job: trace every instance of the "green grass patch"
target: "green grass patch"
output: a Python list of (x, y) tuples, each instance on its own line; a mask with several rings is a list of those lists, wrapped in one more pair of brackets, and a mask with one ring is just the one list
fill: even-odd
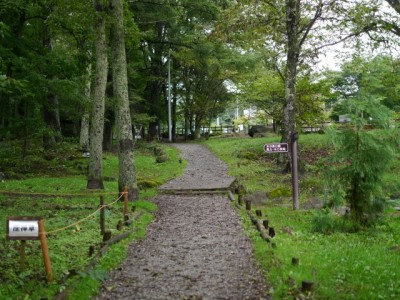
[[(400, 262), (400, 213), (392, 208), (400, 205), (398, 198), (400, 181), (398, 175), (400, 162), (396, 161), (392, 168), (384, 177), (388, 205), (384, 215), (375, 227), (352, 233), (350, 228), (342, 219), (333, 214), (330, 220), (319, 220), (334, 228), (327, 234), (316, 233), (313, 227), (315, 219), (320, 213), (313, 209), (292, 210), (291, 196), (281, 192), (291, 189), (291, 175), (282, 174), (273, 157), (262, 154), (263, 144), (279, 141), (279, 137), (267, 137), (269, 138), (245, 139), (228, 138), (207, 140), (206, 145), (228, 164), (230, 175), (236, 176), (245, 187), (248, 193), (262, 192), (268, 194), (276, 194), (273, 200), (271, 196), (265, 205), (253, 207), (262, 210), (264, 218), (269, 220), (270, 227), (274, 227), (276, 234), (273, 240), (275, 247), (261, 239), (244, 210), (239, 211), (247, 233), (252, 238), (255, 255), (270, 285), (270, 291), (274, 299), (289, 299), (307, 297), (300, 292), (302, 280), (314, 282), (314, 293), (309, 297), (318, 299), (400, 299), (400, 271), (398, 267)], [(306, 176), (300, 180), (300, 201), (301, 205), (317, 200), (323, 200), (324, 196), (323, 170), (328, 167), (324, 161), (329, 152), (327, 136), (318, 134), (300, 135), (299, 142), (301, 156), (308, 164)], [(236, 154), (246, 152), (259, 153), (259, 160), (250, 159)], [(299, 266), (292, 265), (292, 257), (299, 258)]]
[[(59, 163), (72, 166), (87, 164), (87, 159), (77, 156), (73, 146), (64, 145), (59, 157), (46, 162), (46, 166), (38, 165), (21, 175), (19, 180), (15, 179), (15, 174), (24, 170), (26, 164), (34, 165), (30, 162), (25, 162), (23, 166), (17, 165), (20, 151), (12, 151), (13, 144), (9, 144), (1, 154), (7, 153), (8, 157), (3, 157), (1, 161), (7, 161), (6, 167), (2, 169), (7, 178), (0, 183), (0, 191), (18, 193), (18, 197), (0, 193), (0, 222), (5, 225), (0, 226), (0, 299), (53, 299), (59, 292), (64, 292), (68, 299), (90, 299), (107, 275), (108, 271), (118, 266), (126, 256), (128, 244), (145, 235), (147, 225), (151, 222), (153, 213), (158, 208), (149, 200), (157, 194), (156, 188), (165, 182), (183, 173), (185, 164), (179, 163), (179, 154), (176, 148), (161, 145), (169, 159), (163, 163), (157, 163), (155, 156), (144, 144), (138, 144), (135, 154), (137, 176), (139, 180), (155, 181), (155, 185), (143, 186), (140, 192), (140, 199), (129, 203), (129, 212), (132, 217), (141, 212), (140, 218), (129, 227), (117, 228), (117, 223), (123, 219), (123, 202), (114, 202), (118, 196), (118, 158), (110, 153), (104, 155), (103, 166), (104, 170), (105, 198), (106, 204), (115, 203), (105, 209), (106, 229), (111, 231), (114, 236), (129, 230), (133, 230), (129, 237), (115, 245), (110, 246), (107, 252), (91, 270), (87, 268), (98, 255), (102, 242), (100, 231), (100, 213), (96, 212), (100, 202), (98, 194), (86, 190), (86, 176), (78, 172), (70, 171), (68, 166), (65, 173), (52, 172)], [(27, 241), (25, 267), (20, 269), (20, 257), (21, 241), (6, 241), (6, 219), (10, 216), (36, 216), (44, 219), (54, 280), (51, 284), (47, 283), (39, 241)], [(35, 150), (30, 156), (42, 156), (41, 151)], [(93, 255), (89, 256), (90, 245), (95, 249)], [(8, 174), (13, 176), (7, 179)]]

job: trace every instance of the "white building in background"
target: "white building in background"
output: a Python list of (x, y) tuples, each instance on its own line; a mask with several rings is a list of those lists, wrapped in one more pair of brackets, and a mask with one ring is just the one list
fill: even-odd
[(350, 115), (339, 115), (339, 123), (344, 123), (352, 121), (350, 120), (352, 119), (348, 116)]

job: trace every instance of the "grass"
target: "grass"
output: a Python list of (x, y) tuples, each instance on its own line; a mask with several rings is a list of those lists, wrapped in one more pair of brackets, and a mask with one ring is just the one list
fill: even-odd
[[(262, 240), (243, 210), (239, 211), (246, 230), (254, 244), (254, 253), (270, 285), (270, 292), (274, 299), (312, 298), (319, 299), (396, 299), (400, 298), (400, 221), (400, 213), (393, 208), (400, 205), (400, 181), (398, 177), (400, 162), (396, 162), (384, 177), (388, 206), (382, 220), (374, 227), (354, 233), (338, 230), (325, 235), (312, 231), (317, 210), (292, 211), (291, 199), (284, 191), (290, 190), (290, 175), (282, 174), (276, 164), (276, 154), (263, 154), (264, 143), (279, 142), (279, 136), (270, 136), (266, 138), (217, 138), (208, 140), (205, 144), (228, 164), (230, 175), (237, 177), (249, 194), (261, 191), (273, 195), (266, 204), (258, 207), (277, 233), (273, 241), (276, 247)], [(142, 238), (156, 208), (149, 200), (157, 192), (153, 187), (141, 190), (140, 201), (135, 202), (136, 209), (144, 212), (134, 225), (135, 229), (128, 238), (108, 249), (107, 253), (93, 269), (86, 269), (92, 260), (87, 254), (89, 245), (99, 246), (101, 240), (98, 214), (86, 222), (63, 231), (49, 235), (48, 241), (55, 280), (53, 284), (46, 283), (40, 248), (38, 241), (27, 241), (26, 271), (19, 271), (19, 257), (20, 241), (5, 241), (5, 226), (0, 227), (0, 299), (31, 299), (52, 298), (60, 292), (64, 292), (67, 299), (89, 299), (95, 294), (108, 271), (118, 266), (126, 256), (127, 246), (132, 240)], [(62, 194), (85, 193), (86, 178), (79, 171), (85, 168), (83, 158), (63, 159), (66, 154), (58, 153), (50, 162), (37, 159), (37, 166), (28, 161), (18, 166), (18, 151), (12, 151), (12, 144), (0, 149), (6, 172), (22, 178), (0, 182), (0, 190), (15, 191), (26, 193), (57, 193)], [(7, 217), (13, 215), (31, 215), (44, 217), (47, 232), (58, 229), (90, 214), (98, 205), (98, 197), (89, 194), (84, 197), (60, 198), (24, 197), (12, 198), (0, 196), (0, 221), (4, 224)], [(300, 181), (300, 201), (302, 205), (324, 198), (323, 173), (328, 166), (323, 159), (330, 151), (326, 135), (301, 135), (299, 141), (301, 156), (305, 162), (307, 173)], [(176, 149), (164, 147), (170, 159), (167, 163), (156, 164), (151, 145), (138, 145), (136, 160), (138, 180), (153, 180), (161, 183), (181, 174), (185, 164), (179, 164)], [(113, 193), (117, 190), (117, 159), (109, 153), (104, 159), (105, 191)], [(116, 223), (121, 219), (122, 204), (118, 203), (106, 212), (107, 227), (117, 235)], [(314, 281), (314, 292), (310, 295), (302, 295), (300, 289), (302, 280)], [(105, 198), (108, 203), (112, 202), (116, 195), (111, 194)], [(293, 257), (299, 258), (299, 265), (295, 266), (291, 262)], [(72, 152), (74, 147), (65, 144), (66, 152)], [(31, 171), (33, 166), (41, 169), (35, 173)], [(337, 227), (341, 221), (333, 215)], [(30, 153), (31, 157), (39, 153)]]
[[(400, 165), (398, 160), (384, 178), (388, 206), (384, 216), (376, 226), (354, 233), (337, 230), (328, 235), (319, 234), (312, 230), (317, 211), (302, 209), (298, 211), (292, 211), (291, 197), (279, 197), (279, 201), (268, 199), (267, 204), (254, 207), (262, 210), (264, 218), (269, 220), (270, 226), (274, 227), (277, 234), (274, 239), (275, 248), (262, 240), (243, 210), (240, 213), (246, 229), (254, 244), (254, 253), (270, 285), (270, 292), (274, 299), (312, 298), (319, 299), (400, 299), (400, 268), (400, 214), (392, 206), (400, 206), (400, 202), (394, 195), (400, 195), (400, 180), (397, 175)], [(290, 189), (290, 176), (280, 173), (273, 155), (262, 153), (263, 144), (280, 141), (278, 137), (250, 139), (210, 139), (205, 144), (228, 164), (230, 174), (237, 177), (249, 193), (261, 191), (271, 194), (276, 189)], [(323, 177), (324, 169), (328, 167), (323, 158), (330, 152), (326, 135), (309, 134), (300, 136), (299, 143), (302, 157), (306, 162), (307, 175), (300, 180), (300, 202), (303, 204), (324, 198)], [(314, 281), (314, 292), (305, 296), (301, 293), (301, 281)], [(244, 152), (253, 152), (259, 155), (259, 159), (247, 159), (239, 154)], [(299, 265), (292, 265), (292, 257), (299, 258)], [(337, 217), (332, 215), (337, 225), (342, 221)]]
[[(99, 196), (86, 190), (86, 176), (79, 171), (85, 169), (88, 161), (74, 154), (71, 159), (74, 147), (70, 145), (63, 145), (64, 151), (57, 153), (57, 159), (36, 165), (26, 170), (27, 161), (19, 165), (19, 150), (12, 151), (13, 144), (3, 147), (7, 153), (0, 153), (3, 162), (2, 169), (7, 174), (17, 175), (18, 179), (7, 179), (0, 183), (0, 191), (19, 192), (18, 198), (0, 194), (0, 219), (4, 226), (0, 226), (0, 299), (52, 299), (60, 292), (64, 292), (67, 299), (90, 299), (97, 292), (102, 280), (106, 278), (108, 271), (118, 266), (125, 258), (128, 244), (134, 240), (142, 238), (145, 234), (147, 225), (151, 222), (156, 206), (147, 200), (157, 194), (156, 189), (147, 187), (140, 191), (140, 199), (129, 204), (130, 207), (135, 206), (135, 212), (130, 212), (131, 217), (140, 215), (130, 227), (124, 227), (121, 231), (116, 229), (116, 224), (123, 219), (123, 203), (117, 202), (108, 208), (105, 213), (106, 229), (111, 230), (113, 237), (125, 231), (132, 230), (128, 238), (117, 244), (110, 246), (107, 252), (93, 268), (87, 268), (98, 253), (102, 240), (99, 228), (99, 213), (94, 213), (99, 205)], [(6, 219), (10, 216), (35, 216), (44, 218), (54, 280), (52, 284), (47, 283), (39, 241), (27, 241), (25, 268), (20, 270), (20, 251), (21, 241), (6, 241)], [(136, 165), (138, 181), (154, 179), (159, 185), (182, 173), (185, 165), (179, 163), (178, 153), (176, 149), (162, 146), (169, 157), (167, 162), (160, 164), (155, 162), (155, 158), (148, 144), (138, 144), (136, 154)], [(103, 163), (105, 180), (105, 200), (108, 205), (117, 199), (118, 159), (112, 154), (105, 154)], [(40, 152), (34, 152), (29, 154), (34, 161), (41, 161)], [(95, 214), (80, 224), (67, 227), (93, 214)], [(93, 256), (88, 255), (90, 245), (96, 250)], [(46, 194), (56, 195), (51, 197), (42, 197)], [(62, 195), (68, 195), (67, 199)]]

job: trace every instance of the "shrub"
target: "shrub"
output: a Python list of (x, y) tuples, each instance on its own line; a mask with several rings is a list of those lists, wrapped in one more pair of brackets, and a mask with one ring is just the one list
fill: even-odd
[(281, 187), (275, 189), (270, 192), (269, 191), (269, 196), (272, 200), (273, 199), (281, 197), (290, 197), (292, 194), (291, 190), (289, 188), (285, 188)]
[(241, 152), (238, 154), (238, 158), (241, 158), (249, 160), (253, 160), (254, 161), (259, 160), (259, 157), (256, 153), (248, 151), (244, 151), (246, 152)]
[[(351, 116), (351, 122), (343, 128), (331, 128), (329, 132), (335, 151), (330, 158), (331, 167), (328, 171), (328, 188), (336, 197), (334, 204), (340, 204), (340, 199), (347, 202), (350, 209), (350, 217), (353, 222), (365, 226), (373, 224), (379, 216), (383, 208), (381, 192), (382, 180), (383, 175), (389, 167), (395, 155), (393, 133), (389, 126), (390, 111), (376, 99), (369, 95), (362, 95), (353, 99), (348, 99), (344, 105)], [(373, 125), (376, 130), (369, 130), (365, 125)]]

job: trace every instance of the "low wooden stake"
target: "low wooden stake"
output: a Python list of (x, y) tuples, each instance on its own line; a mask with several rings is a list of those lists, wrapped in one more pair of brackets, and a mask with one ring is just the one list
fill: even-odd
[(92, 244), (89, 248), (89, 251), (88, 256), (90, 257), (94, 254), (95, 248)]
[(239, 205), (243, 205), (244, 200), (243, 202), (243, 196), (244, 195), (240, 194), (238, 196), (238, 203)]
[(106, 230), (103, 235), (103, 242), (107, 241), (111, 239), (111, 234), (112, 234), (110, 230)]
[(261, 237), (268, 242), (270, 241), (271, 237), (269, 236), (262, 223), (261, 220), (257, 219), (251, 211), (249, 211), (247, 212), (252, 222), (257, 228), (260, 233)]
[(263, 211), (259, 210), (254, 211), (256, 212), (256, 216), (258, 217), (262, 217), (262, 212)]
[(122, 230), (123, 225), (123, 221), (121, 220), (119, 220), (116, 227), (118, 231), (119, 229), (119, 231)]
[(273, 227), (269, 227), (269, 236), (273, 238), (275, 235), (275, 231)]
[(104, 197), (102, 194), (100, 197), (100, 208), (101, 206), (100, 213), (100, 229), (101, 235), (104, 235), (105, 229), (105, 210), (104, 206), (105, 202), (104, 201)]
[(266, 229), (270, 228), (269, 227), (269, 220), (267, 219), (265, 220), (263, 220), (263, 225), (265, 228)]
[(234, 202), (235, 200), (235, 198), (232, 192), (230, 191), (228, 191), (228, 197), (231, 202)]
[(246, 210), (249, 211), (251, 210), (251, 200), (247, 199), (245, 202)]
[(293, 257), (292, 260), (292, 265), (296, 266), (299, 265), (299, 258)]
[(302, 281), (302, 292), (312, 292), (314, 288), (314, 283), (310, 281)]

